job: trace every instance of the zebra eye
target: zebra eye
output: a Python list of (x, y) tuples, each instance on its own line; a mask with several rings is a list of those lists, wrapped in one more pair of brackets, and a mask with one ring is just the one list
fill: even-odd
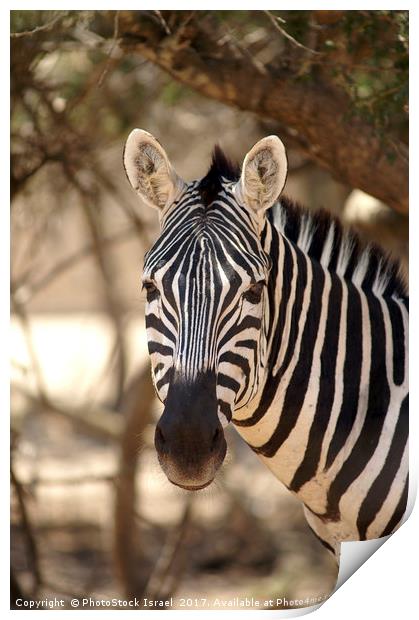
[(143, 282), (142, 288), (146, 290), (146, 295), (148, 300), (151, 301), (157, 297), (158, 295), (158, 290), (154, 282), (150, 280), (147, 280)]
[(263, 290), (265, 283), (264, 281), (260, 281), (251, 285), (243, 294), (243, 298), (253, 304), (256, 304), (260, 302)]

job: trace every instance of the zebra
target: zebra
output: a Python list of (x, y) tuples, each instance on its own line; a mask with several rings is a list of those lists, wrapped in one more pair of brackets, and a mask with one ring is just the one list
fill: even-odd
[(335, 217), (323, 211), (312, 213), (282, 196), (288, 168), (285, 146), (276, 135), (260, 139), (245, 156), (241, 170), (216, 145), (207, 176), (188, 184), (177, 174), (159, 141), (143, 129), (131, 131), (124, 149), (124, 169), (134, 190), (146, 204), (158, 210), (161, 234), (145, 256), (142, 283), (146, 293), (146, 330), (155, 392), (165, 407), (155, 430), (155, 446), (161, 467), (171, 483), (193, 492), (211, 484), (226, 455), (225, 427), (231, 422), (250, 447), (285, 486), (301, 501), (308, 525), (320, 541), (339, 560), (340, 542), (378, 538), (392, 533), (400, 524), (408, 501), (408, 291), (398, 264), (374, 244), (364, 244), (353, 230), (344, 228)]

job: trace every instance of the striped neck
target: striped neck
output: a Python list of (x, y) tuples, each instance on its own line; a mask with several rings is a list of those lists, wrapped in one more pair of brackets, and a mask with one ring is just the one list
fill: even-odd
[[(272, 226), (265, 233), (274, 264), (270, 280), (269, 355), (264, 380), (257, 396), (246, 410), (236, 411), (233, 420), (243, 438), (265, 461), (279, 479), (317, 513), (322, 513), (325, 519), (338, 520), (340, 512), (339, 502), (354, 479), (373, 456), (381, 436), (386, 411), (392, 411), (392, 424), (400, 406), (403, 411), (403, 422), (407, 405), (407, 310), (405, 302), (394, 290), (389, 296), (378, 295), (376, 286), (365, 287), (324, 266), (283, 234), (278, 228)], [(338, 476), (328, 495), (319, 491), (321, 484), (327, 489), (338, 471)], [(355, 453), (354, 464), (346, 461), (350, 450)], [(371, 281), (380, 284), (376, 277)]]

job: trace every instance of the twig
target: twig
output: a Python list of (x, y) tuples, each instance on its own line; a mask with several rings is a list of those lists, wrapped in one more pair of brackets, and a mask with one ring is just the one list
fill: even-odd
[[(110, 63), (110, 59), (107, 54), (92, 71), (86, 81), (84, 88), (67, 102), (66, 109), (67, 118), (69, 114), (82, 103), (86, 101), (91, 94), (96, 91), (99, 82), (103, 73), (105, 72), (107, 64)], [(115, 57), (114, 61), (119, 60)]]
[[(111, 348), (110, 352), (98, 379), (90, 387), (86, 396), (86, 400), (91, 404), (94, 404), (100, 387), (110, 373), (113, 368), (116, 364), (118, 360), (119, 350), (120, 345), (118, 333), (115, 333), (114, 342)], [(121, 329), (124, 333), (124, 325), (121, 324)], [(123, 324), (125, 319), (122, 319)]]
[(35, 165), (29, 170), (28, 170), (18, 177), (17, 177), (12, 169), (11, 178), (11, 198), (13, 199), (18, 192), (21, 187), (32, 177), (49, 161), (53, 161), (54, 160), (45, 153)]
[(147, 597), (153, 600), (160, 600), (161, 596), (166, 596), (168, 592), (163, 592), (163, 588), (173, 566), (190, 521), (193, 497), (189, 495), (187, 500), (180, 520), (176, 528), (170, 531), (165, 542), (164, 546), (146, 585), (144, 593)]
[(29, 481), (30, 482), (21, 483), (22, 487), (30, 487), (38, 485), (44, 486), (65, 485), (73, 485), (97, 483), (114, 483), (115, 479), (115, 475), (109, 474), (98, 475), (92, 474), (87, 474), (87, 475), (68, 478), (35, 478)]
[(397, 144), (394, 140), (390, 139), (389, 143), (399, 155), (400, 157), (404, 159), (407, 164), (409, 161), (409, 150), (408, 145), (401, 143)]
[[(235, 35), (232, 29), (225, 26), (224, 29), (224, 34), (222, 38), (238, 51), (242, 57), (246, 58), (249, 63), (262, 75), (267, 75), (267, 70), (263, 63), (259, 61)], [(222, 39), (218, 42), (222, 44)]]
[(139, 491), (136, 485), (136, 473), (140, 452), (145, 446), (144, 432), (147, 426), (152, 420), (152, 407), (155, 400), (154, 388), (148, 363), (131, 381), (125, 391), (121, 408), (125, 422), (123, 431), (120, 439), (118, 473), (115, 483), (114, 529), (113, 546), (114, 566), (117, 577), (126, 596), (130, 598), (138, 594), (139, 589), (137, 570), (138, 563), (144, 560), (144, 546), (142, 542), (143, 533), (135, 527), (136, 507)]
[(11, 464), (10, 472), (11, 474), (11, 480), (16, 493), (22, 522), (22, 526), (26, 536), (28, 553), (32, 567), (35, 585), (33, 589), (35, 594), (42, 581), (40, 568), (38, 548), (30, 518), (26, 507), (25, 498), (25, 493), (21, 484), (17, 478), (14, 471), (13, 465)]
[(126, 204), (124, 200), (121, 199), (114, 184), (106, 174), (101, 170), (99, 166), (92, 162), (91, 168), (96, 176), (97, 176), (102, 186), (115, 200), (115, 205), (121, 209), (129, 220), (131, 220), (142, 243), (146, 247), (150, 244), (150, 240), (144, 226), (144, 224), (132, 208)]
[(12, 295), (11, 299), (14, 312), (18, 317), (21, 323), (23, 333), (25, 338), (33, 372), (36, 380), (37, 388), (40, 402), (44, 405), (48, 404), (49, 400), (40, 365), (38, 359), (33, 341), (31, 328), (28, 316), (23, 305), (17, 301), (14, 295)]
[(122, 310), (118, 297), (114, 290), (112, 282), (112, 276), (109, 262), (109, 258), (104, 251), (101, 241), (103, 237), (100, 233), (100, 224), (94, 202), (96, 194), (86, 188), (80, 183), (75, 174), (68, 164), (64, 164), (64, 172), (68, 179), (78, 192), (81, 200), (81, 209), (93, 243), (95, 260), (102, 276), (104, 287), (105, 298), (109, 313), (113, 321), (119, 344), (118, 359), (117, 386), (116, 392), (115, 407), (118, 408), (121, 400), (125, 381), (126, 371), (126, 348), (122, 326), (122, 320), (121, 316)]
[(401, 73), (405, 70), (403, 69), (392, 66), (377, 66), (367, 65), (363, 64), (339, 61), (328, 61), (326, 58), (321, 60), (322, 65), (331, 67), (335, 68), (339, 68), (343, 70), (348, 70), (366, 72), (377, 72), (381, 73), (389, 71), (393, 73)]
[(136, 510), (133, 510), (133, 515), (135, 519), (139, 524), (144, 525), (145, 525), (150, 528), (160, 532), (163, 532), (164, 528), (163, 526), (156, 523), (151, 520), (144, 515), (140, 513)]
[(23, 591), (19, 582), (16, 576), (16, 574), (12, 567), (10, 569), (10, 606), (11, 610), (18, 609), (16, 603), (19, 598), (23, 602), (28, 601), (27, 597)]
[(40, 32), (43, 32), (51, 29), (61, 20), (68, 15), (68, 11), (65, 11), (60, 14), (55, 16), (53, 19), (46, 23), (36, 27), (33, 30), (18, 32), (9, 33), (11, 38), (18, 38), (23, 37), (32, 36)]
[(101, 88), (104, 80), (109, 70), (110, 65), (113, 53), (115, 48), (117, 44), (119, 33), (119, 17), (120, 11), (116, 10), (114, 18), (114, 29), (113, 36), (110, 48), (108, 54), (107, 62), (100, 77), (98, 81), (98, 88)]
[(40, 412), (45, 413), (52, 413), (60, 415), (70, 420), (80, 429), (84, 429), (88, 432), (109, 440), (114, 440), (119, 438), (122, 431), (122, 426), (123, 422), (120, 415), (113, 411), (96, 407), (94, 409), (81, 407), (77, 408), (72, 408), (65, 404), (59, 403), (50, 399), (46, 403), (39, 398), (18, 382), (12, 382), (12, 388), (17, 390), (35, 405), (39, 406)]
[(196, 10), (190, 10), (183, 21), (180, 23), (175, 32), (175, 36), (178, 41), (183, 35), (186, 29), (186, 28), (195, 16)]
[[(12, 283), (12, 292), (19, 296), (19, 300), (22, 304), (20, 289), (28, 286), (28, 290), (25, 290), (24, 301), (26, 303), (36, 294), (42, 289), (49, 284), (58, 276), (67, 270), (75, 266), (77, 263), (91, 255), (94, 251), (94, 243), (89, 243), (58, 263), (45, 275), (35, 282), (28, 284), (25, 282), (27, 275)], [(112, 236), (101, 238), (101, 245), (112, 245), (120, 242), (130, 237), (134, 234), (132, 227), (128, 227)]]
[(314, 55), (323, 55), (323, 53), (309, 48), (298, 41), (287, 32), (278, 22), (287, 23), (282, 18), (275, 16), (269, 11), (264, 10), (264, 12), (274, 26), (280, 33), (297, 47), (306, 51)]
[(363, 98), (359, 98), (360, 103), (369, 105), (396, 92), (397, 92), (403, 88), (399, 85), (395, 86), (397, 87), (392, 87), (374, 94), (369, 97)]
[(167, 35), (171, 35), (171, 31), (167, 23), (164, 19), (162, 15), (160, 10), (154, 10), (154, 12), (157, 16), (160, 23), (164, 30)]
[(86, 592), (76, 592), (65, 589), (61, 585), (55, 584), (49, 580), (44, 579), (39, 586), (47, 590), (58, 593), (73, 599), (77, 599), (81, 600), (88, 597)]

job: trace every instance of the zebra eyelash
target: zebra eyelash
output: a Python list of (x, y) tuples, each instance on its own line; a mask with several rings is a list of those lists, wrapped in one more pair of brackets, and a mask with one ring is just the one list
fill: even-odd
[(146, 292), (147, 299), (148, 301), (152, 301), (158, 297), (159, 295), (159, 291), (154, 281), (150, 280), (144, 280), (142, 283), (141, 290), (145, 290)]
[(266, 285), (266, 281), (262, 280), (252, 284), (242, 295), (242, 298), (251, 303), (256, 304), (260, 302), (262, 296), (263, 290)]

